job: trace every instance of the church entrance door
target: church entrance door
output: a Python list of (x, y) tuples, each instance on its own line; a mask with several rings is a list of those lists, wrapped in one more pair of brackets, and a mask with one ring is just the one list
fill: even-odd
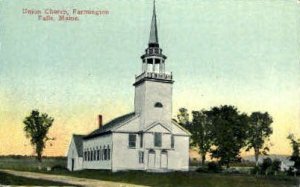
[(160, 156), (161, 160), (161, 163), (160, 164), (162, 169), (166, 169), (167, 168), (168, 160), (168, 155), (166, 151), (162, 151), (161, 154), (161, 158)]
[(148, 156), (148, 168), (150, 169), (154, 169), (155, 167), (155, 151), (154, 150), (150, 150)]
[(72, 159), (71, 162), (71, 171), (74, 171), (74, 159)]

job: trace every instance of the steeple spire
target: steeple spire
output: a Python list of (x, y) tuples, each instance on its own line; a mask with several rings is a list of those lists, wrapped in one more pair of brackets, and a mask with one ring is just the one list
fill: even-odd
[(158, 39), (157, 24), (156, 15), (155, 0), (153, 2), (153, 12), (151, 26), (149, 41), (149, 46), (158, 46)]
[(168, 58), (162, 53), (162, 49), (159, 46), (158, 37), (157, 24), (156, 15), (155, 0), (153, 2), (153, 12), (151, 25), (149, 43), (148, 42), (148, 47), (149, 48), (145, 49), (145, 54), (141, 55), (142, 63), (142, 73), (138, 76), (136, 76), (136, 80), (134, 84), (136, 86), (146, 81), (150, 80), (154, 80), (158, 82), (171, 83), (173, 83), (173, 79), (172, 74), (166, 73), (165, 68), (165, 60)]

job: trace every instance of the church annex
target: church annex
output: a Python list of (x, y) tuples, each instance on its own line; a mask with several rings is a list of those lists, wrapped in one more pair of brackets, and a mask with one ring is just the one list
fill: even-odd
[(112, 120), (106, 124), (102, 125), (102, 115), (99, 116), (99, 128), (86, 135), (73, 135), (71, 141), (68, 152), (67, 166), (69, 170), (96, 169), (105, 169), (113, 171), (128, 170), (143, 170), (155, 172), (170, 171), (187, 171), (189, 168), (189, 143), (190, 133), (178, 124), (172, 118), (172, 97), (173, 75), (165, 72), (165, 66), (167, 57), (163, 54), (159, 45), (155, 6), (154, 2), (149, 42), (145, 54), (141, 56), (142, 62), (142, 72), (136, 77), (133, 86), (135, 87), (134, 112), (123, 115)]

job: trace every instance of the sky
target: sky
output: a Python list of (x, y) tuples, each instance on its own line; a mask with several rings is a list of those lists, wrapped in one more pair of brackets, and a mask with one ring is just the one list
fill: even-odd
[[(113, 0), (65, 1), (51, 0), (44, 1), (32, 0), (28, 1), (0, 0), (0, 155), (13, 154), (33, 155), (33, 150), (23, 131), (23, 120), (34, 108), (48, 114), (56, 119), (48, 135), (57, 139), (46, 146), (45, 154), (51, 156), (66, 155), (72, 134), (86, 134), (97, 128), (97, 114), (103, 114), (104, 123), (122, 114), (133, 111), (134, 88), (132, 84), (136, 75), (141, 73), (141, 58), (148, 43), (152, 10), (152, 1), (148, 0), (135, 1), (131, 0), (123, 1)], [(189, 111), (205, 109), (226, 104), (236, 106), (240, 112), (250, 113), (255, 111), (268, 112), (273, 118), (272, 128), (274, 132), (271, 138), (271, 154), (290, 154), (291, 150), (286, 138), (290, 132), (300, 138), (300, 4), (295, 0), (222, 0), (204, 0), (200, 1), (192, 0), (157, 0), (156, 5), (157, 11), (159, 44), (168, 58), (166, 62), (166, 70), (173, 73), (174, 82), (173, 95), (173, 114), (175, 118), (179, 107), (186, 107)], [(43, 10), (47, 9), (72, 11), (73, 9), (84, 10), (108, 10), (109, 14), (100, 16), (90, 15), (79, 16), (79, 21), (66, 22), (62, 21), (39, 21), (37, 15), (24, 14), (23, 9)]]

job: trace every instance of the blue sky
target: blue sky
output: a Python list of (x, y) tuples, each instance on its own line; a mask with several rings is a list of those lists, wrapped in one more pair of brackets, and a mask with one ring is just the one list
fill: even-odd
[[(107, 1), (40, 1), (34, 0), (28, 1), (2, 0), (0, 8), (0, 40), (1, 44), (0, 59), (0, 118), (0, 131), (14, 130), (16, 134), (15, 138), (16, 146), (29, 155), (31, 149), (22, 147), (25, 140), (22, 130), (22, 120), (32, 109), (36, 108), (48, 113), (56, 119), (51, 133), (55, 136), (61, 137), (49, 151), (48, 154), (63, 155), (72, 133), (87, 133), (96, 127), (96, 114), (103, 113), (104, 121), (133, 110), (134, 89), (132, 85), (135, 74), (141, 73), (141, 64), (140, 57), (146, 48), (149, 35), (152, 10), (152, 1)], [(281, 0), (217, 1), (177, 1), (166, 0), (157, 2), (159, 41), (164, 53), (168, 56), (166, 69), (173, 72), (174, 77), (173, 112), (174, 117), (179, 107), (185, 107), (192, 111), (224, 104), (236, 105), (240, 111), (250, 113), (254, 111), (268, 111), (274, 118), (274, 134), (271, 139), (274, 144), (272, 151), (276, 153), (288, 153), (286, 137), (290, 131), (300, 135), (300, 102), (299, 98), (300, 70), (299, 66), (300, 48), (300, 4), (295, 0), (285, 1)], [(22, 8), (39, 9), (105, 9), (110, 11), (110, 15), (100, 16), (81, 16), (79, 22), (46, 22), (38, 21), (36, 16), (22, 14)], [(1, 142), (8, 144), (8, 139), (1, 135)], [(4, 149), (3, 153), (13, 153), (12, 149)]]

